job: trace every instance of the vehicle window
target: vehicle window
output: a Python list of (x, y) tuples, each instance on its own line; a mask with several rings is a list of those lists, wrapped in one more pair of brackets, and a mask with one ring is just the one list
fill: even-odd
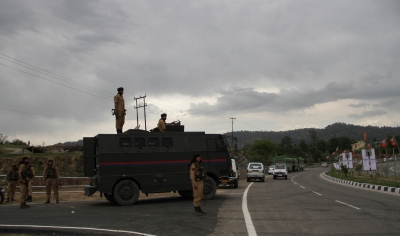
[(219, 151), (224, 151), (225, 149), (225, 142), (224, 144), (223, 140), (216, 140), (216, 150)]
[(285, 166), (276, 166), (275, 169), (285, 169)]
[(162, 146), (173, 146), (172, 138), (162, 138)]
[(262, 166), (258, 164), (250, 164), (250, 167), (248, 168), (255, 169), (262, 169)]
[(159, 146), (160, 144), (159, 143), (159, 139), (157, 138), (149, 138), (148, 141), (148, 145), (151, 146)]
[(145, 146), (145, 138), (135, 138), (134, 141), (134, 146)]
[(123, 147), (130, 147), (132, 146), (131, 141), (131, 139), (129, 138), (120, 138), (120, 146)]

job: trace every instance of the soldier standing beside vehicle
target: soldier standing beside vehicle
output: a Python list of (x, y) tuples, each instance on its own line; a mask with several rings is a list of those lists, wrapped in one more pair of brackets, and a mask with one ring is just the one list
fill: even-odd
[(7, 193), (7, 197), (6, 202), (10, 202), (10, 197), (12, 202), (13, 200), (14, 202), (14, 197), (15, 195), (18, 178), (18, 170), (17, 165), (12, 165), (12, 167), (10, 171), (8, 173), (6, 177), (7, 185), (8, 183)]
[(58, 170), (54, 167), (53, 166), (53, 160), (48, 160), (46, 168), (44, 169), (43, 176), (45, 182), (46, 190), (47, 200), (45, 203), (45, 204), (49, 204), (50, 203), (51, 193), (51, 188), (53, 188), (53, 191), (56, 198), (56, 203), (59, 203), (59, 195), (58, 191), (59, 181), (59, 177)]
[(116, 117), (116, 128), (117, 134), (120, 133), (122, 133), (123, 126), (125, 122), (126, 110), (125, 110), (123, 94), (124, 90), (123, 87), (121, 87), (117, 89), (118, 93), (115, 97), (114, 95), (114, 107), (115, 105), (114, 113)]
[(28, 157), (24, 157), (22, 161), (19, 164), (19, 173), (18, 171), (20, 186), (20, 209), (25, 209), (31, 207), (26, 204), (26, 200), (28, 191), (29, 177), (31, 175), (29, 166), (29, 162)]
[(32, 202), (32, 187), (33, 181), (35, 177), (35, 171), (33, 166), (31, 165), (29, 165), (30, 170), (30, 174), (32, 175), (29, 176), (30, 180), (28, 186), (28, 196), (26, 201), (28, 202)]
[(204, 168), (201, 164), (202, 160), (200, 155), (196, 154), (191, 161), (189, 165), (190, 177), (192, 183), (194, 200), (193, 201), (194, 208), (197, 215), (201, 215), (206, 214), (201, 208), (201, 201), (203, 197), (204, 185), (204, 180), (206, 176), (206, 172)]

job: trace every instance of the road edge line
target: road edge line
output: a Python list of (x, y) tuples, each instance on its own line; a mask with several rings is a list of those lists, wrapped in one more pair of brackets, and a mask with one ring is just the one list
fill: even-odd
[(252, 221), (250, 214), (248, 210), (247, 203), (247, 194), (249, 189), (252, 185), (254, 183), (251, 183), (246, 189), (244, 193), (243, 192), (242, 205), (242, 209), (248, 233), (249, 236), (257, 236), (257, 234)]

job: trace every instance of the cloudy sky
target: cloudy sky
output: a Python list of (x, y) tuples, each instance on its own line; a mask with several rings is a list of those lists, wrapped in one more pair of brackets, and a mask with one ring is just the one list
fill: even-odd
[[(136, 127), (135, 97), (146, 96), (147, 129), (155, 127), (161, 112), (168, 112), (168, 121), (180, 120), (187, 131), (205, 131), (210, 134), (231, 131), (231, 117), (236, 117), (233, 130), (267, 130), (278, 131), (309, 127), (322, 128), (337, 121), (358, 125), (395, 126), (399, 125), (400, 91), (400, 1), (387, 1), (320, 1), (265, 1), (206, 0), (202, 1), (173, 0), (165, 1), (56, 1), (4, 1), (0, 3), (0, 132), (11, 140), (16, 138), (36, 144), (73, 141), (100, 133), (115, 133), (115, 122), (111, 112), (117, 87), (124, 86), (128, 113), (124, 130)], [(139, 122), (144, 129), (143, 109), (139, 109)]]

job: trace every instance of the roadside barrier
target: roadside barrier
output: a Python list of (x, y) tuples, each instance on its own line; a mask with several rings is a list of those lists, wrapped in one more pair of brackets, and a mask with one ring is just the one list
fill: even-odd
[(396, 193), (400, 194), (400, 188), (390, 187), (386, 186), (376, 185), (365, 183), (361, 183), (350, 181), (340, 179), (332, 177), (326, 174), (328, 172), (324, 172), (324, 177), (338, 183), (349, 185), (358, 187), (363, 188), (371, 189), (386, 192)]

